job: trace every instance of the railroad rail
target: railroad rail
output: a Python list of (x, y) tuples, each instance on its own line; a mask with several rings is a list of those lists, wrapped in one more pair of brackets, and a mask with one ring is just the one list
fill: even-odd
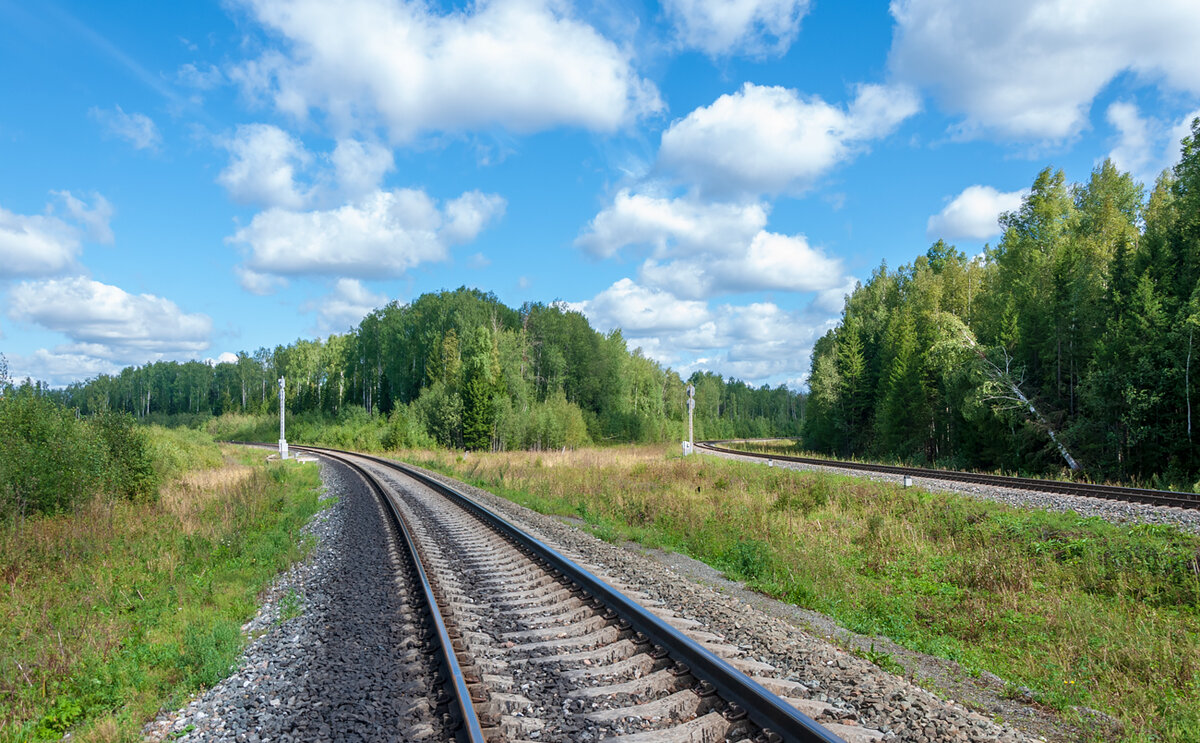
[(1187, 493), (1149, 489), (1057, 481), (1041, 479), (994, 475), (936, 469), (876, 464), (745, 451), (722, 446), (749, 441), (738, 439), (696, 442), (696, 449), (764, 459), (794, 462), (810, 465), (886, 474), (903, 475), (920, 478), (954, 481), (1001, 487), (1106, 499), (1159, 506), (1200, 510), (1200, 495)]
[[(686, 740), (839, 741), (836, 723), (819, 724), (800, 708), (818, 716), (832, 713), (829, 704), (801, 698), (802, 684), (760, 675), (775, 670), (767, 664), (737, 657), (738, 649), (694, 628), (697, 623), (675, 616), (665, 607), (648, 608), (635, 599), (637, 590), (621, 591), (473, 498), (413, 468), (383, 458), (316, 447), (291, 447), (346, 463), (366, 479), (392, 511), (418, 565), (424, 591), (431, 598), (448, 690), (457, 698), (458, 738), (466, 741), (563, 738), (574, 733), (550, 726), (543, 731), (535, 717), (589, 721), (592, 737), (612, 737), (633, 742)], [(494, 632), (501, 625), (518, 631)]]
[(450, 717), (448, 728), (453, 729), (457, 743), (488, 743), (474, 707), (468, 684), (468, 679), (458, 659), (451, 630), (441, 612), (436, 593), (424, 565), (421, 550), (404, 515), (379, 481), (368, 470), (340, 452), (325, 450), (320, 453), (345, 465), (358, 474), (384, 505), (404, 544), (408, 561), (412, 567), (423, 598), (432, 635), (428, 640), (438, 657), (442, 694), (441, 700)]

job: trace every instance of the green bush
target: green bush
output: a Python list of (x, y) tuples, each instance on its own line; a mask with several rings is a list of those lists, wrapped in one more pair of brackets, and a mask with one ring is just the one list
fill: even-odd
[(131, 500), (150, 500), (156, 496), (160, 478), (155, 469), (145, 435), (128, 414), (104, 413), (86, 419), (80, 418), (77, 411), (58, 404), (34, 387), (25, 385), (18, 389), (8, 388), (0, 399), (0, 517), (60, 512), (100, 493)]

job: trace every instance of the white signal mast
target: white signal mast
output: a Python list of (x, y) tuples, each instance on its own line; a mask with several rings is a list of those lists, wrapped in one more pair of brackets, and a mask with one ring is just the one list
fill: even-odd
[(278, 381), (279, 385), (279, 404), (280, 426), (279, 451), (281, 460), (288, 460), (288, 447), (285, 435), (285, 377), (280, 377)]
[(688, 384), (687, 388), (688, 397), (687, 401), (688, 415), (688, 438), (683, 444), (683, 450), (684, 456), (690, 455), (693, 451), (694, 436), (693, 423), (693, 413), (695, 405), (695, 388), (693, 384)]

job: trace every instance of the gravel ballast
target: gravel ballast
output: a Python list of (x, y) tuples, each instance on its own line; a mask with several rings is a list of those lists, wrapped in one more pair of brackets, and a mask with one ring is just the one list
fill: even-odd
[(322, 463), (322, 478), (335, 504), (317, 514), (305, 529), (316, 540), (310, 556), (280, 576), (269, 590), (261, 610), (243, 629), (252, 638), (234, 673), (179, 711), (163, 716), (147, 727), (146, 738), (154, 740), (245, 742), (303, 740), (446, 740), (433, 708), (431, 657), (422, 653), (423, 615), (409, 600), (393, 533), (374, 495), (359, 478), (342, 466)]

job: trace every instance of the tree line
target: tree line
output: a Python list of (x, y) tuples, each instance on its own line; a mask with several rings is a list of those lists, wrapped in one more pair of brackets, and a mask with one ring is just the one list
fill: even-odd
[(881, 457), (965, 467), (1041, 472), (1080, 470), (1093, 479), (1116, 479), (1192, 486), (1200, 468), (1193, 373), (1200, 325), (1200, 122), (1198, 118), (1183, 141), (1180, 161), (1158, 178), (1147, 198), (1142, 185), (1107, 161), (1095, 167), (1086, 183), (1067, 184), (1062, 172), (1047, 168), (1038, 174), (1020, 208), (1001, 217), (1002, 238), (972, 258), (940, 240), (912, 263), (892, 272), (884, 263), (848, 297), (838, 326), (818, 341), (813, 352), (805, 442), (810, 448), (835, 454)]
[(583, 315), (558, 304), (527, 303), (518, 310), (505, 306), (493, 294), (465, 288), (422, 295), (410, 304), (391, 303), (370, 313), (349, 333), (238, 354), (236, 361), (225, 363), (159, 362), (97, 377), (53, 393), (65, 404), (86, 413), (109, 410), (126, 411), (141, 419), (169, 422), (199, 421), (227, 413), (278, 415), (277, 379), (285, 376), (287, 412), (331, 419), (365, 415), (390, 422), (394, 445), (438, 445), (474, 449), (546, 448), (608, 442), (679, 441), (685, 434), (687, 382), (696, 385), (696, 437), (798, 435), (804, 398), (784, 387), (755, 387), (708, 372), (697, 372), (687, 380), (636, 350), (630, 352), (619, 330), (606, 334), (594, 330)]

